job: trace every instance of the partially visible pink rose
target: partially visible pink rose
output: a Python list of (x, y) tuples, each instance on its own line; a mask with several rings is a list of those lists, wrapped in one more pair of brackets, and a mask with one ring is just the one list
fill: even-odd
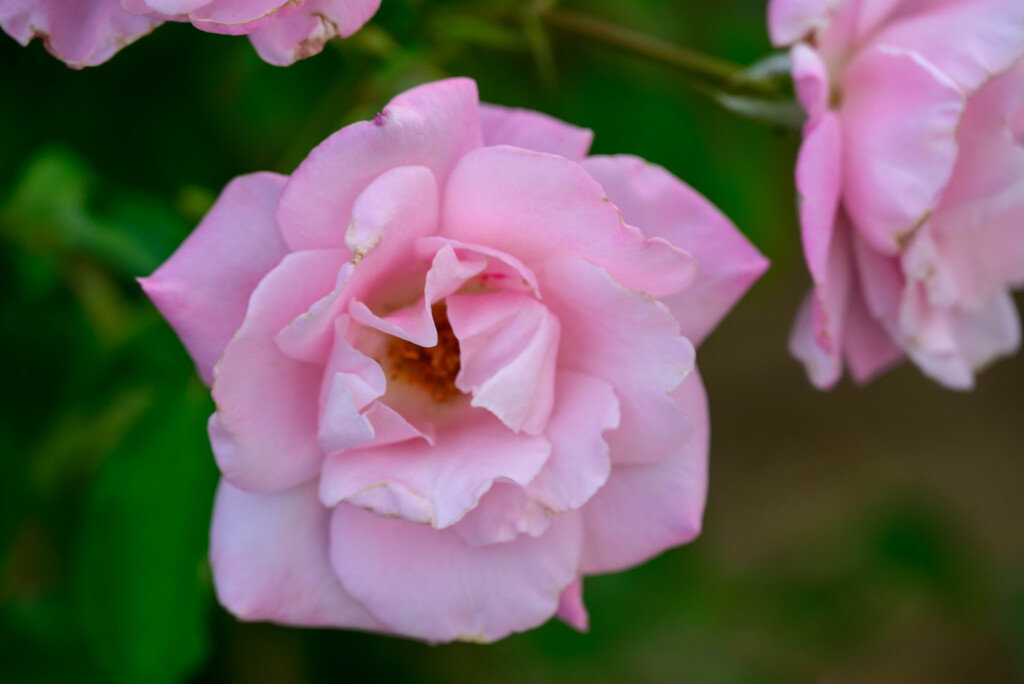
[(951, 388), (972, 388), (975, 372), (998, 357), (1014, 353), (1020, 345), (1020, 322), (1009, 290), (1024, 285), (1024, 4), (1021, 0), (772, 0), (768, 10), (771, 33), (776, 45), (792, 45), (793, 75), (800, 99), (809, 116), (796, 171), (804, 248), (815, 288), (799, 315), (791, 340), (791, 351), (804, 362), (814, 384), (826, 388), (839, 380), (845, 360), (856, 380), (863, 382), (907, 355), (929, 376)]
[(188, 347), (218, 406), (208, 428), (222, 478), (212, 524), (211, 559), (219, 600), (241, 619), (374, 630), (436, 641), (491, 641), (539, 625), (555, 614), (585, 629), (581, 577), (632, 566), (698, 535), (705, 501), (708, 422), (704, 390), (694, 367), (694, 349), (764, 270), (767, 262), (717, 209), (665, 170), (628, 156), (586, 157), (592, 134), (537, 113), (479, 105), (474, 82), (459, 78), (419, 87), (396, 98), (372, 121), (349, 125), (319, 145), (289, 178), (265, 172), (234, 179), (196, 231), (142, 286)]
[(110, 59), (118, 50), (151, 31), (163, 21), (187, 21), (203, 31), (234, 35), (248, 35), (259, 55), (268, 63), (284, 66), (319, 52), (328, 39), (352, 35), (376, 13), (381, 0), (0, 0), (0, 27), (24, 46), (37, 37), (41, 38), (50, 53), (74, 68), (98, 65)]

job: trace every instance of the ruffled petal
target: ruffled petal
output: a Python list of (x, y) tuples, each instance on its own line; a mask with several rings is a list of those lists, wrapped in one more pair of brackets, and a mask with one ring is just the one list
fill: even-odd
[(562, 323), (562, 342), (559, 360), (559, 370), (573, 370), (604, 379), (612, 385), (619, 402), (621, 420), (619, 428), (606, 436), (613, 463), (642, 463), (658, 461), (675, 452), (677, 445), (687, 440), (692, 429), (686, 416), (669, 395), (694, 368), (694, 350), (692, 344), (680, 334), (679, 325), (666, 306), (640, 293), (628, 290), (600, 267), (578, 258), (551, 259), (539, 275), (546, 303)]
[(618, 571), (642, 562), (671, 547), (689, 542), (697, 536), (701, 529), (707, 486), (707, 465), (709, 428), (706, 397), (699, 375), (695, 372), (688, 377), (673, 394), (673, 399), (695, 428), (688, 439), (676, 443), (672, 452), (660, 462), (640, 465), (615, 465), (607, 483), (583, 508), (585, 538), (581, 570), (584, 575)]
[(545, 438), (514, 434), (487, 412), (471, 409), (454, 422), (452, 429), (439, 432), (434, 445), (417, 440), (376, 447), (351, 449), (329, 457), (325, 463), (321, 477), (320, 496), (325, 505), (332, 506), (344, 501), (386, 516), (393, 516), (443, 529), (456, 523), (479, 503), (480, 499), (498, 479), (524, 485), (535, 477), (550, 455), (551, 445)]
[(456, 295), (447, 298), (447, 316), (460, 347), (460, 369), (454, 383), (460, 391), (473, 394), (471, 405), (486, 408), (513, 431), (534, 435), (544, 432), (555, 401), (555, 366), (560, 335), (560, 324), (545, 306), (529, 295), (505, 293), (486, 293), (473, 295)]
[(331, 520), (331, 557), (336, 573), (347, 590), (395, 631), (432, 642), (456, 641), (491, 642), (541, 624), (556, 614), (561, 594), (575, 580), (582, 542), (582, 530), (578, 513), (554, 516), (547, 531), (538, 538), (520, 534), (514, 541), (478, 547), (467, 544), (455, 530), (439, 531), (404, 521), (385, 519), (343, 504), (336, 509)]
[(355, 33), (377, 12), (381, 0), (305, 0), (297, 10), (285, 16), (277, 16), (264, 27), (250, 34), (250, 39), (257, 52), (264, 61), (279, 66), (287, 66), (299, 60), (319, 53), (327, 41), (337, 37), (345, 38)]
[(639, 229), (624, 224), (615, 206), (609, 201), (601, 187), (580, 165), (562, 157), (509, 147), (489, 147), (467, 154), (453, 172), (446, 189), (443, 205), (442, 235), (467, 242), (484, 244), (514, 256), (535, 270), (549, 258), (577, 255), (605, 268), (625, 286), (658, 297), (679, 291), (692, 283), (696, 275), (693, 257), (661, 238), (645, 238)]
[(237, 178), (229, 183), (205, 218), (173, 255), (151, 277), (139, 279), (140, 285), (175, 330), (192, 357), (205, 383), (212, 382), (214, 367), (231, 338), (242, 325), (251, 295), (262, 278), (283, 259), (287, 252), (275, 220), (276, 205), (286, 179), (276, 174), (260, 173)]
[(768, 266), (768, 262), (722, 213), (702, 196), (663, 168), (628, 155), (590, 157), (581, 164), (585, 170), (602, 185), (609, 198), (617, 207), (626, 221), (639, 227), (645, 235), (662, 238), (691, 254), (696, 261), (697, 273), (694, 283), (680, 292), (660, 298), (671, 310), (679, 322), (683, 334), (695, 344), (700, 344)]
[(453, 165), (468, 152), (482, 145), (476, 84), (471, 79), (457, 78), (428, 84), (408, 91), (393, 100), (374, 120), (352, 124), (334, 134), (314, 149), (290, 178), (279, 204), (278, 218), (284, 238), (292, 249), (342, 246), (356, 199), (370, 183), (382, 173), (397, 166), (423, 165), (431, 170), (440, 186), (444, 186)]
[(38, 37), (42, 40), (48, 52), (73, 68), (98, 65), (110, 59), (118, 50), (150, 32), (161, 23), (159, 19), (130, 14), (122, 10), (119, 0), (81, 0), (74, 2), (63, 0), (0, 0), (0, 25), (6, 33), (23, 45)]
[(236, 486), (253, 491), (268, 492), (280, 491), (314, 478), (324, 457), (317, 439), (317, 427), (322, 368), (292, 359), (280, 352), (274, 341), (275, 334), (326, 292), (334, 287), (338, 271), (347, 258), (346, 250), (322, 250), (292, 253), (264, 278), (252, 295), (245, 322), (228, 345), (216, 370), (212, 393), (218, 408), (210, 422), (210, 435), (215, 457), (224, 476)]

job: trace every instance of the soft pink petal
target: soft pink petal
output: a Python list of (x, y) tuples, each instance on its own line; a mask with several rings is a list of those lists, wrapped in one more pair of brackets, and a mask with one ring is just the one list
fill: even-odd
[(707, 488), (707, 465), (709, 429), (706, 398), (699, 374), (694, 371), (671, 396), (695, 427), (688, 439), (676, 443), (671, 453), (659, 462), (640, 465), (615, 465), (607, 483), (583, 508), (585, 539), (581, 570), (584, 575), (617, 571), (638, 564), (671, 547), (689, 542), (700, 533)]
[[(422, 292), (422, 274), (426, 272), (429, 263), (416, 252), (417, 239), (436, 233), (438, 217), (438, 200), (436, 183), (430, 170), (421, 166), (393, 168), (378, 177), (356, 198), (345, 240), (354, 258), (339, 277), (336, 289), (283, 329), (276, 340), (284, 353), (296, 359), (322, 363), (330, 351), (335, 319), (347, 309), (351, 301), (365, 299), (378, 300), (406, 285), (414, 301)], [(417, 269), (417, 263), (422, 261), (422, 272)]]
[(385, 519), (343, 504), (334, 511), (331, 524), (331, 558), (336, 572), (345, 588), (397, 632), (433, 642), (459, 640), (490, 643), (514, 632), (533, 628), (555, 615), (563, 590), (575, 580), (582, 541), (580, 518), (575, 512), (553, 517), (547, 532), (536, 538), (521, 534), (514, 541), (477, 547), (468, 544), (453, 530), (440, 531), (403, 521)]
[(346, 250), (323, 250), (292, 253), (264, 278), (252, 295), (245, 322), (227, 347), (216, 371), (212, 392), (218, 410), (211, 420), (210, 435), (215, 457), (224, 476), (237, 486), (253, 491), (269, 492), (280, 491), (306, 481), (316, 475), (324, 458), (317, 439), (318, 400), (323, 368), (294, 360), (281, 353), (274, 341), (274, 335), (321, 296), (333, 288), (338, 271), (347, 258)]
[(797, 95), (812, 124), (825, 113), (830, 105), (831, 95), (831, 84), (826, 64), (819, 53), (808, 45), (800, 43), (794, 46), (790, 53), (792, 64), (792, 76)]
[(584, 633), (589, 631), (589, 616), (583, 601), (582, 590), (583, 577), (578, 577), (573, 583), (562, 592), (557, 613), (559, 618), (577, 630)]
[(417, 440), (382, 446), (352, 449), (326, 459), (321, 477), (320, 496), (326, 505), (332, 506), (344, 501), (372, 510), (379, 514), (395, 516), (441, 529), (453, 525), (477, 505), (480, 499), (498, 479), (524, 485), (534, 478), (550, 455), (551, 445), (545, 438), (514, 434), (487, 412), (471, 409), (447, 430), (438, 432), (435, 445)]
[(658, 297), (679, 291), (692, 283), (696, 274), (692, 256), (660, 238), (645, 238), (639, 229), (624, 224), (615, 206), (609, 202), (600, 185), (578, 164), (562, 157), (509, 147), (490, 147), (466, 155), (453, 172), (446, 189), (443, 205), (442, 235), (467, 242), (483, 244), (510, 254), (535, 269), (551, 256), (581, 256), (605, 268), (625, 286)]
[(796, 175), (797, 188), (800, 195), (801, 232), (805, 257), (812, 277), (816, 283), (823, 282), (827, 276), (828, 257), (831, 248), (839, 204), (842, 175), (842, 134), (838, 118), (830, 112), (805, 127), (805, 138), (798, 157)]
[(456, 292), (468, 281), (482, 273), (487, 265), (487, 259), (478, 253), (464, 254), (465, 259), (459, 257), (452, 245), (446, 245), (436, 252), (431, 268), (426, 274), (422, 298), (416, 303), (381, 316), (375, 313), (362, 301), (354, 300), (350, 302), (349, 312), (354, 320), (366, 326), (424, 347), (431, 347), (437, 344), (437, 332), (431, 311), (432, 305)]
[(168, 16), (181, 15), (187, 14), (211, 4), (212, 0), (121, 0), (122, 6), (128, 11), (137, 13), (152, 12)]
[(611, 200), (622, 213), (624, 220), (639, 227), (645, 235), (662, 238), (692, 254), (697, 264), (697, 276), (693, 284), (676, 294), (660, 297), (677, 318), (683, 334), (698, 345), (713, 329), (768, 266), (768, 262), (719, 210), (698, 193), (661, 167), (627, 155), (589, 157), (582, 164), (584, 169), (600, 183)]
[(334, 574), (329, 559), (329, 510), (320, 505), (314, 485), (306, 485), (274, 494), (255, 494), (241, 490), (222, 480), (218, 490), (211, 529), (210, 558), (218, 599), (225, 608), (242, 620), (266, 620), (290, 625), (336, 627), (388, 632), (386, 627), (345, 591)]
[(423, 255), (433, 255), (442, 248), (449, 245), (454, 249), (457, 256), (464, 261), (472, 261), (468, 254), (475, 254), (487, 257), (487, 265), (477, 278), (485, 288), (515, 293), (530, 293), (540, 298), (539, 287), (535, 273), (519, 260), (503, 252), (483, 245), (473, 244), (438, 236), (421, 238), (417, 243), (417, 252)]
[(452, 528), (469, 544), (475, 546), (485, 546), (490, 544), (511, 542), (523, 533), (536, 538), (543, 534), (550, 526), (550, 515), (543, 505), (529, 496), (524, 488), (518, 485), (500, 482), (496, 482), (481, 499), (478, 505)]
[(279, 66), (288, 66), (296, 61), (319, 53), (327, 41), (336, 37), (348, 37), (360, 29), (377, 11), (381, 0), (305, 0), (297, 10), (285, 16), (276, 17), (264, 27), (250, 34), (250, 39), (257, 52), (264, 61)]
[(0, 0), (0, 25), (6, 33), (23, 45), (27, 45), (33, 38), (41, 38), (47, 51), (73, 68), (98, 65), (108, 60), (120, 49), (153, 30), (161, 22), (155, 18), (138, 16), (123, 11), (118, 0), (28, 0)]
[(627, 289), (599, 267), (577, 257), (549, 261), (539, 276), (546, 303), (562, 322), (562, 344), (559, 360), (559, 370), (574, 370), (604, 379), (612, 385), (620, 405), (621, 421), (618, 429), (606, 435), (613, 463), (643, 463), (661, 460), (675, 451), (676, 446), (687, 439), (692, 429), (687, 419), (669, 395), (694, 368), (694, 350), (692, 344), (680, 334), (679, 325), (664, 305), (642, 294)]
[(872, 39), (874, 45), (885, 46), (919, 55), (953, 81), (965, 93), (972, 93), (994, 75), (1001, 73), (1024, 54), (1024, 4), (1018, 0), (948, 0), (926, 4), (914, 14), (893, 22)]
[[(243, 35), (261, 29), (276, 19), (278, 13), (284, 14), (295, 11), (296, 3), (292, 0), (211, 0), (210, 2), (186, 15), (196, 28), (209, 32), (233, 35)], [(151, 6), (161, 0), (146, 0)]]
[(536, 478), (527, 487), (528, 494), (553, 511), (563, 511), (581, 507), (607, 482), (611, 469), (611, 461), (605, 435), (619, 426), (620, 419), (618, 402), (611, 384), (594, 376), (564, 370), (559, 372), (557, 379), (557, 401), (545, 434), (552, 445), (551, 456)]
[(396, 166), (423, 165), (432, 171), (439, 185), (444, 186), (453, 165), (468, 152), (482, 145), (478, 113), (478, 97), (475, 83), (471, 79), (457, 78), (428, 84), (408, 91), (397, 97), (372, 121), (355, 123), (334, 134), (312, 151), (291, 177), (282, 197), (277, 215), (285, 240), (294, 249), (343, 246), (356, 197), (379, 175)]
[(276, 174), (260, 173), (240, 177), (232, 181), (200, 224), (168, 260), (152, 276), (138, 280), (143, 289), (177, 333), (192, 357), (203, 380), (209, 384), (212, 380), (214, 367), (229, 341), (242, 324), (251, 294), (261, 279), (288, 254), (274, 219), (276, 204), (286, 179)]
[(869, 313), (859, 286), (855, 286), (851, 294), (847, 311), (843, 344), (843, 348), (850, 373), (856, 383), (865, 384), (904, 358), (905, 352), (892, 339), (881, 323)]
[(496, 105), (482, 104), (480, 108), (480, 118), (485, 146), (509, 145), (539, 152), (555, 154), (577, 161), (582, 160), (587, 154), (593, 141), (593, 131), (577, 127), (541, 113), (523, 109), (509, 108)]
[(956, 335), (961, 351), (968, 362), (976, 371), (984, 368), (998, 358), (1015, 354), (1019, 351), (1021, 344), (1021, 325), (1013, 297), (1007, 292), (1001, 292), (994, 295), (978, 309), (960, 316), (956, 326)]
[(770, 0), (768, 7), (768, 18), (769, 30), (773, 44), (779, 47), (789, 45), (825, 31), (829, 24), (833, 15), (845, 0)]
[(843, 225), (832, 240), (826, 271), (821, 281), (815, 285), (811, 295), (802, 307), (790, 338), (790, 352), (804, 364), (809, 377), (813, 384), (822, 389), (832, 387), (841, 378), (846, 319), (852, 285), (853, 256), (849, 244), (850, 236)]
[(956, 135), (965, 101), (957, 86), (914, 54), (876, 49), (860, 53), (844, 74), (842, 116), (844, 135), (844, 203), (858, 231), (874, 248), (887, 254), (896, 254), (938, 205), (944, 188), (952, 173), (957, 151)]
[(448, 296), (447, 303), (448, 319), (460, 345), (460, 369), (454, 384), (460, 391), (473, 394), (472, 405), (488, 409), (513, 431), (534, 435), (541, 434), (547, 425), (555, 400), (555, 366), (560, 335), (560, 323), (543, 305), (530, 295), (499, 293)]

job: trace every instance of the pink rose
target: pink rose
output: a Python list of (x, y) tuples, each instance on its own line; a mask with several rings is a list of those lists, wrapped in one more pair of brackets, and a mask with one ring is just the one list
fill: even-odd
[(813, 383), (824, 388), (838, 382), (845, 358), (855, 379), (864, 382), (906, 354), (928, 375), (951, 388), (971, 388), (975, 371), (998, 357), (1017, 351), (1021, 327), (1009, 290), (1024, 284), (1024, 4), (1019, 0), (772, 0), (768, 11), (772, 38), (777, 45), (792, 45), (792, 67), (798, 95), (809, 116), (797, 168), (803, 243), (815, 290), (801, 309), (791, 340), (791, 351), (805, 363)]
[(100, 64), (111, 58), (119, 49), (148, 33), (165, 20), (191, 22), (195, 27), (208, 32), (248, 36), (260, 56), (269, 63), (284, 66), (320, 52), (327, 39), (352, 35), (373, 16), (381, 0), (0, 0), (0, 28), (25, 46), (34, 38), (40, 37), (50, 53), (75, 68)]
[(222, 476), (211, 532), (211, 558), (219, 600), (241, 619), (385, 631), (433, 641), (458, 639), (491, 641), (540, 624), (555, 614), (583, 629), (582, 576), (627, 568), (698, 535), (705, 500), (708, 427), (704, 390), (694, 367), (694, 349), (767, 266), (765, 259), (707, 201), (663, 169), (631, 157), (586, 157), (592, 134), (537, 113), (479, 105), (474, 82), (458, 78), (416, 88), (395, 99), (374, 120), (345, 127), (317, 147), (290, 178), (264, 172), (234, 179), (196, 231), (142, 287), (182, 338), (218, 406), (208, 428)]

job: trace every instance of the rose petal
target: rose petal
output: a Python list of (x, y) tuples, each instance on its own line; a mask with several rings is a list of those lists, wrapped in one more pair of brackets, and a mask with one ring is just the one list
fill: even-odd
[(323, 455), (317, 440), (318, 399), (323, 368), (294, 360), (282, 354), (274, 342), (274, 334), (335, 284), (338, 271), (347, 258), (347, 250), (322, 250), (292, 253), (265, 277), (253, 293), (245, 321), (226, 349), (216, 372), (212, 391), (218, 410), (211, 421), (210, 434), (215, 456), (222, 473), (235, 485), (251, 491), (272, 492), (288, 488), (314, 477), (319, 470)]
[(589, 616), (583, 601), (582, 592), (582, 578), (580, 576), (562, 592), (557, 613), (559, 618), (577, 630), (584, 633), (589, 631)]
[(279, 66), (288, 66), (296, 61), (319, 53), (327, 41), (336, 37), (348, 37), (360, 29), (378, 10), (381, 0), (305, 0), (297, 10), (285, 16), (277, 16), (264, 27), (250, 34), (250, 39), (257, 52), (264, 61)]
[(509, 147), (492, 147), (475, 151), (465, 156), (454, 170), (446, 188), (443, 206), (442, 235), (467, 242), (483, 244), (513, 255), (535, 270), (549, 257), (578, 255), (605, 268), (626, 287), (646, 292), (656, 297), (676, 292), (692, 283), (696, 273), (692, 257), (684, 251), (659, 238), (646, 239), (638, 229), (624, 224), (615, 206), (608, 201), (600, 185), (579, 165), (562, 157)]
[(553, 517), (547, 531), (537, 539), (523, 534), (511, 542), (478, 547), (469, 545), (453, 530), (441, 531), (403, 521), (385, 519), (343, 504), (334, 511), (331, 524), (331, 556), (334, 569), (348, 591), (397, 632), (434, 642), (455, 640), (491, 642), (515, 632), (533, 628), (555, 615), (562, 592), (576, 577), (582, 538), (579, 514), (571, 513)]
[(314, 149), (291, 177), (283, 193), (277, 216), (285, 239), (292, 249), (342, 246), (355, 200), (370, 183), (382, 173), (396, 166), (424, 165), (432, 171), (439, 185), (444, 185), (453, 166), (468, 152), (482, 145), (479, 122), (476, 84), (471, 79), (458, 78), (432, 83), (409, 90), (395, 99), (372, 121), (355, 123), (334, 134)]
[(490, 544), (511, 542), (523, 533), (535, 538), (543, 534), (550, 526), (550, 516), (543, 506), (527, 494), (523, 487), (497, 481), (481, 499), (480, 503), (453, 527), (466, 543), (475, 546), (485, 546)]
[(725, 216), (698, 193), (661, 167), (627, 155), (589, 157), (582, 164), (585, 170), (598, 181), (629, 223), (639, 226), (645, 235), (662, 238), (693, 255), (697, 265), (696, 281), (681, 292), (660, 298), (676, 316), (684, 335), (698, 345), (767, 268), (768, 262)]
[(562, 341), (559, 360), (559, 370), (574, 370), (604, 379), (612, 385), (620, 403), (621, 420), (619, 428), (606, 436), (614, 463), (659, 461), (675, 452), (676, 446), (687, 439), (691, 428), (687, 419), (669, 395), (694, 367), (693, 345), (679, 333), (679, 325), (664, 305), (640, 293), (627, 290), (600, 267), (578, 258), (551, 259), (539, 275), (546, 303), (562, 323)]
[(314, 485), (306, 485), (274, 494), (255, 494), (241, 490), (222, 480), (218, 490), (211, 529), (210, 558), (218, 599), (231, 613), (244, 620), (267, 620), (290, 625), (340, 627), (387, 632), (387, 628), (344, 590), (333, 572), (328, 554), (329, 510), (320, 505)]
[(137, 16), (123, 11), (118, 0), (98, 0), (71, 2), (64, 0), (0, 0), (0, 26), (5, 32), (24, 46), (37, 37), (41, 38), (48, 52), (73, 68), (98, 65), (110, 59), (118, 50), (150, 32), (161, 23), (157, 18)]
[(587, 154), (593, 141), (593, 131), (575, 126), (538, 112), (522, 109), (510, 108), (489, 104), (480, 104), (480, 120), (485, 146), (508, 145), (562, 156), (575, 161), (581, 161)]
[(473, 394), (471, 405), (486, 408), (513, 431), (534, 435), (543, 433), (554, 405), (555, 387), (555, 365), (560, 335), (560, 324), (545, 306), (531, 296), (499, 292), (473, 295), (455, 295), (447, 298), (447, 316), (460, 346), (460, 369), (454, 383), (460, 391)]
[(695, 428), (689, 438), (676, 444), (671, 454), (660, 462), (640, 465), (615, 465), (607, 483), (583, 508), (585, 538), (581, 569), (582, 575), (617, 571), (640, 563), (668, 548), (692, 541), (700, 532), (707, 487), (708, 423), (706, 398), (699, 374), (695, 372), (688, 377), (673, 394), (673, 398)]
[(608, 382), (596, 377), (580, 373), (562, 370), (557, 375), (557, 401), (545, 434), (552, 445), (551, 456), (536, 478), (527, 487), (528, 494), (553, 511), (562, 511), (582, 507), (607, 481), (612, 468), (605, 433), (620, 426), (619, 405), (612, 386)]
[(263, 277), (288, 253), (274, 219), (274, 210), (286, 179), (276, 174), (259, 173), (237, 178), (228, 185), (201, 223), (167, 261), (148, 278), (139, 279), (140, 285), (175, 330), (192, 357), (203, 380), (209, 384), (212, 380), (214, 367), (232, 336), (242, 325), (251, 294)]
[(330, 507), (344, 501), (370, 509), (381, 515), (399, 516), (417, 523), (426, 523), (440, 529), (453, 525), (475, 507), (497, 478), (524, 486), (534, 478), (550, 455), (551, 445), (545, 438), (514, 434), (487, 412), (470, 409), (451, 429), (439, 432), (434, 445), (417, 440), (377, 447), (352, 449), (330, 457), (325, 461), (321, 478), (320, 494), (323, 502)]
[(896, 254), (937, 206), (953, 170), (957, 152), (956, 136), (965, 101), (956, 85), (917, 55), (884, 49), (860, 52), (844, 73), (842, 116), (844, 132), (844, 203), (859, 233), (876, 249), (885, 254)]

